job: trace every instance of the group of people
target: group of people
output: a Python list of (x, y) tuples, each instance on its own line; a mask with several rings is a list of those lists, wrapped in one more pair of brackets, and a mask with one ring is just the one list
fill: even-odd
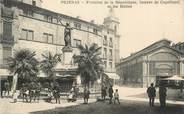
[(28, 102), (36, 101), (36, 99), (39, 103), (41, 88), (41, 84), (40, 83), (36, 84), (31, 83), (29, 84), (24, 84), (23, 82), (21, 89), (20, 88), (20, 93), (17, 92), (19, 91), (15, 91), (14, 90), (13, 95), (14, 102), (16, 102), (19, 95), (20, 95), (20, 96), (22, 99), (24, 103), (25, 101)]
[(4, 80), (6, 81), (3, 83), (1, 83), (1, 96), (2, 98), (6, 96), (7, 98), (10, 94), (10, 84), (8, 80)]
[[(109, 100), (109, 104), (113, 104), (112, 103), (114, 99), (114, 105), (116, 102), (116, 100), (118, 104), (120, 104), (119, 97), (118, 89), (115, 90), (115, 93), (112, 86), (110, 86), (108, 90)], [(107, 95), (107, 87), (102, 87), (101, 94), (103, 100), (105, 100)]]
[(50, 103), (51, 103), (53, 98), (55, 99), (55, 103), (61, 104), (60, 103), (60, 94), (61, 90), (59, 85), (60, 84), (56, 83), (51, 85), (53, 86), (49, 88), (48, 93), (48, 99), (45, 100)]
[[(165, 107), (166, 106), (166, 102), (167, 90), (165, 86), (161, 83), (159, 86), (159, 97), (160, 105), (161, 107)], [(154, 105), (154, 103), (156, 95), (156, 90), (153, 83), (152, 82), (149, 88), (148, 86), (147, 92), (149, 99), (149, 103), (150, 107), (153, 107)]]

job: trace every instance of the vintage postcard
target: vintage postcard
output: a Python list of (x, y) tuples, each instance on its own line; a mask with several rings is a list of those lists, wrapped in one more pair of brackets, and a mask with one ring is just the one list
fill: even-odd
[(184, 10), (184, 0), (0, 0), (0, 94), (0, 114), (136, 114), (184, 114)]

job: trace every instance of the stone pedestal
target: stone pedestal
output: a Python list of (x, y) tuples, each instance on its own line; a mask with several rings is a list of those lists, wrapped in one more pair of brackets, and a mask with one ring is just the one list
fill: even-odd
[(73, 51), (72, 47), (68, 46), (66, 46), (62, 48), (63, 54), (63, 64), (66, 65), (72, 65)]

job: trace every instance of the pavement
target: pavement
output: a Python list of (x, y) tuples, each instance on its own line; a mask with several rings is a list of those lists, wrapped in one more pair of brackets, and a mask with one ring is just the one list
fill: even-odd
[[(124, 100), (128, 100), (137, 101), (149, 102), (149, 100), (147, 96), (144, 98), (136, 97), (136, 95), (142, 94), (146, 92), (147, 88), (137, 88), (123, 87), (116, 86), (112, 89), (116, 90), (114, 89), (118, 89), (119, 94), (120, 98), (120, 99)], [(169, 104), (171, 104), (184, 105), (184, 102), (183, 101), (173, 100), (167, 100), (166, 102)], [(159, 99), (157, 99), (159, 98), (155, 99), (155, 103), (159, 103)]]
[[(52, 103), (48, 103), (42, 100), (39, 101), (39, 104), (38, 102), (34, 102), (30, 103), (22, 102), (22, 99), (19, 99), (18, 102), (14, 103), (12, 103), (12, 99), (8, 98), (0, 98), (0, 114), (29, 114), (29, 112), (41, 111), (44, 110), (53, 109), (61, 107), (66, 107), (78, 105), (83, 104), (83, 100), (81, 99), (80, 99), (75, 102), (69, 102), (69, 103), (65, 100), (61, 100), (61, 104), (56, 104), (54, 99), (53, 101), (52, 99)], [(97, 100), (95, 99), (91, 99), (90, 98), (89, 103), (95, 102)]]
[[(35, 102), (31, 103), (26, 103), (22, 102), (22, 99), (19, 99), (17, 103), (12, 103), (12, 99), (8, 98), (0, 98), (0, 114), (29, 114), (29, 112), (34, 112), (38, 111), (54, 109), (62, 107), (67, 107), (79, 105), (83, 103), (83, 99), (80, 99), (75, 102), (71, 102), (69, 103), (65, 100), (61, 100), (61, 104), (49, 103), (46, 102), (42, 100), (41, 99), (39, 103)], [(146, 92), (146, 88), (137, 88), (121, 87), (115, 86), (114, 89), (118, 89), (120, 98), (121, 100), (138, 101), (144, 102), (148, 102), (148, 98), (147, 97), (143, 98), (139, 98), (135, 96)], [(171, 100), (167, 100), (168, 105), (169, 104), (184, 105), (184, 102), (180, 101)], [(89, 103), (96, 102), (96, 99), (91, 99), (90, 98)], [(155, 103), (159, 103), (159, 100), (157, 99), (156, 98)], [(51, 102), (55, 102), (54, 100)]]

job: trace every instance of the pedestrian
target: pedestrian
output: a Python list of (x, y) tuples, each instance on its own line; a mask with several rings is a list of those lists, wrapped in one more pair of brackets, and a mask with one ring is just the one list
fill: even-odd
[(90, 96), (90, 92), (88, 88), (87, 90), (86, 97), (86, 102), (88, 105), (88, 100)]
[(3, 92), (5, 89), (4, 84), (2, 80), (0, 80), (1, 81), (0, 85), (1, 83), (0, 88), (1, 94), (1, 98), (3, 98)]
[(106, 87), (102, 87), (101, 94), (103, 100), (105, 100), (107, 94), (106, 91)]
[(6, 96), (9, 96), (10, 86), (9, 82), (10, 81), (6, 80), (5, 85), (5, 92)]
[(109, 102), (110, 105), (112, 103), (113, 93), (113, 89), (111, 85), (108, 92), (109, 94), (109, 99), (110, 97)]
[(26, 88), (25, 87), (24, 99), (25, 97), (26, 102), (28, 102), (29, 92), (30, 91)]
[(15, 90), (13, 94), (13, 103), (16, 103), (18, 98), (18, 94), (19, 96), (18, 91)]
[(88, 104), (88, 101), (90, 93), (89, 89), (85, 88), (84, 91), (84, 104)]
[(48, 92), (48, 97), (47, 102), (51, 103), (52, 101), (53, 94), (53, 90), (49, 89)]
[(159, 97), (160, 105), (161, 107), (165, 107), (166, 105), (166, 98), (167, 94), (166, 93), (167, 91), (165, 86), (161, 85), (160, 84), (159, 91)]
[(35, 91), (34, 97), (34, 101), (36, 101), (36, 98), (39, 103), (41, 89), (41, 85), (42, 84), (38, 83)]
[(54, 90), (55, 97), (54, 95), (56, 102), (57, 103), (61, 104), (60, 103), (60, 93), (58, 89)]
[(156, 95), (156, 90), (154, 86), (153, 85), (155, 84), (151, 83), (151, 86), (147, 89), (147, 93), (149, 98), (149, 103), (150, 107), (154, 106), (154, 102)]
[(120, 104), (119, 97), (118, 89), (117, 88), (114, 94), (114, 104), (115, 104), (117, 100), (118, 104)]

